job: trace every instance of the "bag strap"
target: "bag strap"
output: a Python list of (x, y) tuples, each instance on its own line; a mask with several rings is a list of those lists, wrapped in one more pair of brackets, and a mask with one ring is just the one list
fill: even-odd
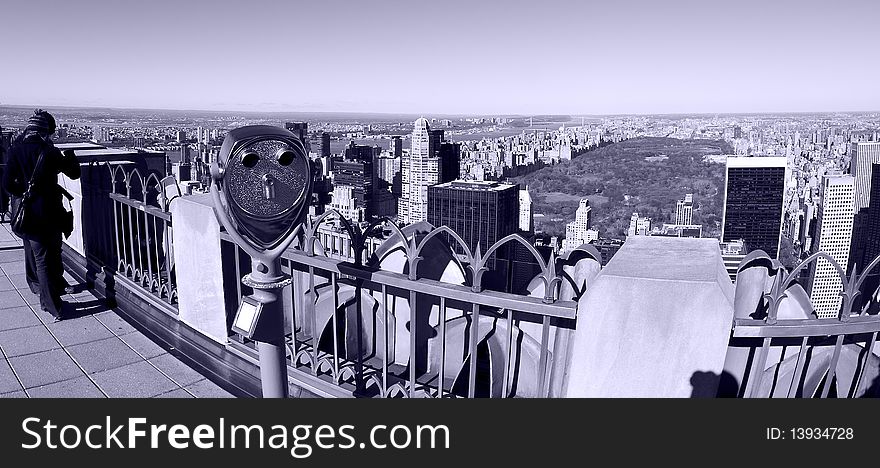
[(36, 164), (33, 172), (28, 183), (28, 187), (22, 197), (22, 199), (30, 199), (31, 191), (33, 187), (36, 176), (42, 166), (42, 163), (44, 159), (45, 149), (41, 150), (41, 151)]

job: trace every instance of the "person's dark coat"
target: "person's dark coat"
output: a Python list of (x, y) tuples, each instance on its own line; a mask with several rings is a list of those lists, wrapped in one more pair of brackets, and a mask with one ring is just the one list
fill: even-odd
[(61, 232), (63, 215), (67, 211), (64, 207), (62, 190), (57, 181), (58, 174), (62, 173), (72, 179), (78, 179), (81, 173), (78, 161), (72, 152), (63, 153), (48, 141), (36, 134), (26, 134), (12, 146), (7, 156), (7, 165), (3, 178), (3, 188), (12, 196), (20, 198), (26, 191), (42, 151), (43, 157), (39, 170), (34, 179), (27, 215), (32, 217), (28, 223), (29, 229), (22, 234), (30, 236), (54, 235)]

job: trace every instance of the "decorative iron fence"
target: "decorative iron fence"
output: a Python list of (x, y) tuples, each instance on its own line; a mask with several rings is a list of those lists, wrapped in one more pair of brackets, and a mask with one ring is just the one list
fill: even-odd
[[(567, 336), (574, 327), (576, 301), (559, 299), (560, 284), (568, 279), (560, 268), (569, 258), (544, 260), (535, 247), (516, 234), (495, 242), (483, 253), (479, 247), (473, 253), (460, 236), (447, 227), (419, 231), (417, 225), (402, 229), (384, 218), (362, 229), (333, 210), (313, 220), (306, 220), (293, 247), (283, 255), (282, 269), (295, 278), (285, 302), (290, 367), (351, 391), (355, 396), (402, 397), (484, 397), (545, 396), (557, 393), (561, 382)], [(519, 243), (533, 255), (540, 268), (535, 297), (485, 290), (482, 283), (488, 260), (499, 249), (510, 243)], [(330, 251), (321, 244), (319, 228), (333, 220), (348, 234), (347, 252)], [(383, 246), (366, 258), (372, 233), (388, 228), (393, 233)], [(439, 236), (443, 234), (454, 240), (465, 253), (462, 262)], [(241, 255), (232, 255), (237, 276), (250, 267)], [(248, 294), (238, 285), (236, 295)], [(337, 260), (340, 254), (352, 261)]]
[(159, 179), (155, 172), (143, 177), (138, 169), (127, 171), (121, 166), (109, 166), (111, 174), (111, 197), (113, 209), (117, 280), (121, 276), (152, 296), (175, 308), (177, 303), (177, 281), (174, 265), (172, 219), (168, 207), (173, 198), (181, 194), (170, 194), (169, 187), (177, 187), (173, 179)]
[[(769, 268), (773, 278), (771, 287), (763, 296), (766, 312), (763, 317), (735, 319), (731, 337), (728, 359), (738, 351), (749, 351), (739, 397), (854, 397), (878, 392), (876, 386), (880, 385), (878, 359), (872, 352), (880, 329), (880, 315), (868, 313), (868, 306), (853, 310), (859, 295), (876, 294), (875, 285), (866, 290), (868, 279), (880, 272), (880, 256), (859, 274), (856, 270), (850, 276), (828, 253), (820, 252), (810, 256), (789, 273), (783, 268)], [(784, 300), (794, 300), (799, 293), (803, 298), (804, 290), (796, 283), (802, 270), (820, 259), (831, 263), (841, 280), (841, 304), (837, 318), (779, 319), (780, 307)]]
[[(530, 242), (517, 235), (507, 236), (483, 251), (479, 245), (473, 251), (460, 236), (446, 226), (415, 225), (402, 228), (384, 218), (366, 226), (352, 223), (332, 210), (299, 226), (297, 242), (282, 256), (282, 270), (294, 278), (283, 299), (291, 380), (324, 386), (328, 394), (344, 393), (362, 397), (540, 397), (560, 395), (570, 339), (577, 314), (577, 299), (586, 288), (565, 269), (585, 259), (602, 260), (598, 252), (587, 246), (562, 257), (544, 258)], [(862, 396), (880, 384), (878, 357), (872, 353), (880, 328), (880, 315), (854, 306), (880, 271), (878, 257), (862, 272), (849, 275), (826, 253), (813, 254), (790, 273), (776, 264), (767, 269), (773, 277), (769, 290), (762, 293), (763, 313), (733, 320), (727, 359), (742, 357), (735, 397)], [(167, 207), (175, 196), (173, 180), (115, 166), (110, 171), (115, 277), (165, 305), (165, 310), (177, 310), (177, 280), (174, 266), (172, 217)], [(795, 296), (802, 270), (821, 259), (832, 264), (840, 277), (842, 302), (838, 317), (829, 319), (780, 317), (781, 304)], [(512, 245), (531, 254), (538, 272), (525, 295), (489, 290), (484, 279), (494, 258)], [(252, 292), (239, 281), (251, 269), (248, 257), (223, 232), (221, 241), (227, 315), (230, 322), (241, 297)], [(243, 337), (231, 335), (234, 346), (251, 346)], [(333, 246), (322, 244), (331, 238)]]

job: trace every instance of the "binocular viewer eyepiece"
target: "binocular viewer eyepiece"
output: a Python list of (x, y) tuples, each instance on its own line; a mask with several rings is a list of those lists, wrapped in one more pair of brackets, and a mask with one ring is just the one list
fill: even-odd
[(305, 216), (311, 195), (313, 179), (312, 166), (304, 145), (297, 136), (285, 129), (271, 126), (258, 125), (238, 128), (229, 132), (222, 145), (218, 159), (212, 166), (213, 192), (217, 191), (222, 202), (220, 207), (216, 207), (221, 221), (230, 221), (234, 230), (256, 250), (264, 251), (276, 248), (285, 242)]

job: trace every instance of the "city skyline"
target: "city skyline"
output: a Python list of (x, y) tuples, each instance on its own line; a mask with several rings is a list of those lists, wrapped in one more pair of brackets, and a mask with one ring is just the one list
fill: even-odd
[[(147, 11), (95, 0), (73, 4), (51, 2), (5, 9), (12, 17), (0, 32), (0, 44), (26, 44), (39, 53), (11, 54), (6, 63), (13, 72), (0, 77), (0, 103), (22, 105), (275, 112), (369, 112), (420, 114), (562, 114), (585, 115), (805, 112), (868, 112), (880, 109), (880, 94), (870, 79), (880, 71), (872, 49), (870, 20), (880, 8), (874, 1), (842, 1), (830, 10), (815, 2), (748, 2), (710, 7), (691, 1), (656, 4), (631, 0), (613, 5), (584, 2), (462, 4), (455, 1), (417, 6), (387, 1), (381, 9), (342, 1), (303, 5), (158, 2)], [(32, 34), (33, 17), (50, 33)], [(226, 24), (256, 24), (254, 28), (227, 28)], [(858, 62), (857, 72), (841, 73)], [(240, 22), (247, 17), (259, 18), (258, 22)], [(272, 67), (253, 66), (270, 61)]]

